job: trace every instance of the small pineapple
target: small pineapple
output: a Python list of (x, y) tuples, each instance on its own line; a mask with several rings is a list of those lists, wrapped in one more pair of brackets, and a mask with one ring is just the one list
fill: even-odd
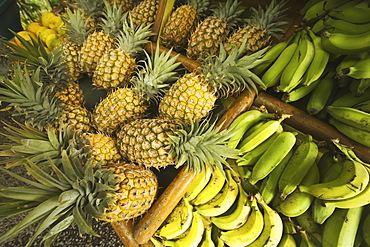
[(53, 171), (51, 174), (44, 171), (30, 161), (24, 165), (32, 180), (20, 176), (0, 167), (0, 171), (8, 174), (25, 183), (25, 186), (17, 187), (2, 187), (0, 199), (4, 204), (1, 209), (2, 216), (10, 216), (28, 212), (22, 221), (0, 236), (1, 244), (15, 237), (31, 225), (37, 224), (37, 230), (29, 240), (26, 246), (31, 246), (39, 235), (43, 234), (42, 240), (46, 246), (51, 246), (60, 232), (69, 227), (77, 226), (80, 235), (86, 234), (98, 236), (92, 226), (94, 219), (112, 222), (131, 219), (139, 216), (146, 212), (152, 204), (156, 196), (158, 185), (157, 178), (153, 172), (139, 165), (128, 163), (120, 163), (110, 166), (103, 166), (99, 163), (96, 165), (80, 156), (69, 156), (64, 149), (61, 156), (62, 164), (60, 169), (50, 162), (50, 166)]
[(132, 87), (124, 87), (116, 89), (100, 102), (94, 109), (92, 119), (97, 130), (106, 133), (113, 133), (119, 126), (136, 119), (145, 117), (148, 113), (149, 104), (157, 100), (169, 87), (169, 82), (175, 79), (175, 70), (181, 63), (176, 62), (177, 56), (170, 58), (171, 50), (166, 53), (160, 54), (158, 48), (152, 58), (147, 53), (147, 60), (143, 62), (143, 66), (132, 79)]
[(288, 0), (277, 2), (276, 0), (272, 0), (271, 2), (265, 9), (260, 6), (257, 8), (251, 7), (250, 9), (252, 13), (249, 19), (246, 20), (247, 24), (239, 28), (229, 37), (225, 43), (225, 48), (229, 53), (235, 46), (239, 47), (242, 43), (245, 38), (247, 39), (246, 52), (254, 52), (263, 48), (271, 44), (272, 38), (276, 38), (278, 34), (284, 33), (284, 31), (280, 28), (288, 23), (285, 21), (279, 21), (286, 16), (285, 15), (288, 8), (284, 8)]
[(159, 4), (159, 0), (143, 0), (131, 9), (130, 13), (133, 19), (134, 25), (136, 27), (140, 25), (142, 25), (146, 26), (154, 23), (154, 22), (157, 12)]
[(187, 46), (191, 34), (209, 6), (209, 1), (199, 0), (188, 0), (188, 3), (180, 6), (175, 9), (171, 14), (168, 20), (164, 26), (163, 31), (161, 35), (161, 41), (164, 46), (169, 48), (173, 48), (175, 51), (180, 52), (184, 50)]
[(225, 145), (230, 137), (233, 133), (229, 130), (220, 131), (220, 127), (214, 128), (216, 123), (211, 123), (208, 120), (201, 123), (197, 122), (193, 122), (188, 125), (184, 124), (179, 124), (171, 120), (165, 119), (156, 118), (152, 119), (138, 119), (124, 125), (117, 134), (117, 144), (123, 158), (135, 163), (136, 162), (148, 167), (162, 168), (172, 164), (177, 168), (185, 164), (188, 169), (198, 172), (204, 169), (206, 165), (213, 163), (219, 168), (222, 169), (223, 164), (227, 165), (226, 159), (238, 157), (239, 150), (230, 148)]
[(186, 122), (199, 121), (208, 115), (215, 106), (217, 98), (225, 98), (238, 93), (245, 89), (257, 91), (257, 84), (264, 88), (264, 85), (260, 78), (249, 70), (261, 63), (264, 49), (249, 56), (240, 56), (244, 49), (244, 45), (238, 49), (234, 49), (232, 53), (228, 55), (221, 44), (219, 55), (217, 56), (208, 57), (201, 66), (194, 71), (186, 73), (175, 82), (165, 94), (159, 104), (158, 110), (160, 117), (174, 120), (182, 122)]
[(84, 107), (85, 103), (85, 97), (82, 90), (77, 82), (69, 81), (66, 86), (55, 93), (55, 97), (62, 101), (65, 104), (78, 105), (76, 106)]
[(225, 4), (220, 3), (218, 7), (213, 10), (213, 14), (209, 16), (199, 23), (195, 30), (191, 34), (187, 49), (187, 56), (194, 60), (201, 61), (217, 53), (219, 49), (220, 44), (226, 40), (228, 35), (232, 28), (236, 27), (237, 23), (240, 21), (239, 17), (245, 9), (238, 9), (241, 2), (237, 0), (227, 0)]
[(105, 0), (104, 2), (106, 7), (103, 13), (104, 17), (100, 26), (102, 29), (95, 29), (95, 31), (89, 34), (86, 39), (81, 48), (80, 57), (80, 63), (82, 70), (86, 73), (91, 76), (96, 68), (97, 64), (104, 53), (114, 47), (115, 42), (114, 38), (118, 32), (122, 29), (122, 25), (125, 17), (121, 6), (117, 8), (117, 5), (110, 6)]
[(127, 12), (124, 15), (124, 20), (122, 24), (123, 28), (119, 33), (117, 37), (117, 45), (106, 51), (99, 60), (93, 73), (92, 79), (93, 85), (99, 89), (110, 90), (120, 87), (128, 86), (132, 76), (136, 69), (136, 58), (143, 50), (144, 45), (149, 42), (148, 37), (154, 34), (150, 29), (150, 25), (144, 26), (142, 25), (137, 28), (133, 28), (133, 22)]
[(133, 0), (108, 0), (108, 2), (112, 7), (115, 3), (118, 6), (122, 6), (122, 11), (125, 12), (130, 11), (133, 7)]

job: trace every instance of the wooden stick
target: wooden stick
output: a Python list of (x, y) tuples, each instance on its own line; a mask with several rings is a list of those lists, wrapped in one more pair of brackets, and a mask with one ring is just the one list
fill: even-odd
[(133, 232), (133, 236), (139, 244), (143, 244), (149, 241), (155, 232), (160, 226), (185, 194), (187, 190), (191, 184), (194, 178), (194, 173), (187, 170), (185, 166), (184, 166), (167, 188), (165, 190), (161, 196), (157, 199), (149, 210), (138, 223), (135, 227)]
[(333, 139), (339, 139), (340, 143), (348, 146), (352, 146), (354, 151), (358, 157), (366, 163), (370, 163), (370, 148), (358, 143), (344, 135), (328, 123), (324, 122), (313, 116), (312, 116), (305, 112), (268, 94), (264, 92), (260, 92), (256, 98), (254, 102), (254, 106), (265, 106), (269, 112), (274, 112), (280, 114), (288, 114), (292, 116), (283, 122), (298, 130), (306, 134), (312, 135), (315, 139), (319, 141), (323, 141), (327, 142), (329, 146), (333, 145), (332, 142)]
[(125, 220), (127, 221), (123, 221), (111, 222), (111, 224), (117, 235), (118, 235), (125, 247), (139, 247), (139, 245), (135, 239), (134, 240), (132, 232), (133, 226), (133, 221), (131, 220)]

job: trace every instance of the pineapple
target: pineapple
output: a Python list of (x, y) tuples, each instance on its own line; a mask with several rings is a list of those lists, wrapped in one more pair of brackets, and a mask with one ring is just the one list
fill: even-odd
[(180, 124), (174, 121), (166, 119), (155, 118), (151, 119), (138, 119), (124, 125), (117, 134), (117, 144), (123, 158), (135, 163), (139, 163), (148, 167), (163, 168), (169, 165), (173, 165), (177, 168), (185, 164), (187, 169), (196, 172), (204, 170), (207, 165), (213, 164), (221, 170), (223, 165), (227, 165), (226, 158), (238, 158), (238, 149), (229, 148), (225, 145), (233, 132), (229, 130), (220, 131), (221, 126), (214, 128), (215, 124), (208, 120), (200, 123), (196, 121), (189, 124)]
[(169, 48), (173, 48), (175, 51), (180, 52), (184, 50), (187, 46), (190, 35), (194, 30), (204, 13), (209, 7), (209, 1), (197, 0), (189, 0), (187, 4), (182, 5), (175, 9), (171, 14), (168, 20), (164, 26), (161, 36), (161, 41), (164, 46)]
[(103, 13), (104, 17), (100, 26), (102, 29), (95, 29), (95, 31), (89, 34), (86, 39), (81, 48), (80, 55), (80, 63), (82, 70), (86, 73), (91, 76), (96, 68), (97, 64), (104, 53), (114, 47), (115, 42), (114, 38), (118, 32), (122, 29), (122, 24), (124, 21), (125, 16), (122, 10), (122, 7), (117, 7), (117, 5), (110, 6), (105, 0), (104, 2), (106, 7)]
[(244, 49), (245, 41), (240, 48), (234, 49), (232, 53), (228, 55), (221, 44), (220, 49), (219, 56), (208, 57), (202, 65), (194, 71), (186, 73), (175, 82), (165, 94), (159, 104), (158, 110), (160, 117), (174, 120), (182, 122), (187, 122), (198, 121), (207, 116), (214, 107), (218, 98), (226, 98), (239, 92), (245, 89), (258, 91), (256, 84), (264, 88), (264, 85), (260, 78), (249, 70), (262, 62), (261, 58), (265, 50), (260, 51), (250, 55), (240, 56)]
[(143, 51), (143, 45), (149, 42), (148, 38), (153, 34), (150, 29), (150, 25), (144, 26), (140, 25), (137, 29), (133, 28), (133, 22), (127, 12), (124, 16), (125, 21), (122, 22), (123, 27), (117, 38), (117, 45), (106, 51), (99, 60), (93, 73), (92, 79), (93, 85), (99, 89), (110, 90), (120, 87), (128, 86), (132, 76), (136, 69), (136, 58), (139, 53)]
[(40, 234), (44, 235), (42, 240), (46, 246), (50, 246), (62, 230), (76, 225), (81, 235), (86, 234), (99, 236), (92, 228), (93, 220), (116, 221), (132, 219), (145, 213), (152, 204), (156, 196), (158, 185), (157, 178), (153, 172), (139, 165), (122, 162), (110, 166), (94, 165), (92, 161), (87, 161), (81, 156), (69, 156), (64, 149), (61, 155), (62, 164), (60, 168), (50, 163), (53, 173), (46, 172), (30, 161), (24, 165), (32, 179), (28, 179), (13, 173), (6, 169), (0, 167), (1, 171), (10, 174), (27, 185), (19, 187), (2, 187), (0, 197), (1, 203), (0, 212), (1, 216), (10, 216), (28, 212), (22, 221), (0, 236), (0, 243), (4, 243), (15, 237), (32, 224), (37, 224), (37, 230), (29, 240), (26, 246), (31, 246)]
[(80, 10), (83, 14), (83, 19), (85, 23), (86, 21), (86, 30), (90, 31), (96, 29), (99, 25), (104, 6), (104, 5), (103, 1), (99, 0), (75, 0), (74, 8), (71, 9)]
[(94, 109), (92, 119), (97, 130), (106, 133), (113, 133), (117, 128), (117, 127), (135, 119), (145, 117), (148, 113), (148, 108), (151, 102), (157, 101), (158, 97), (160, 97), (169, 86), (168, 82), (176, 79), (175, 76), (176, 72), (174, 70), (181, 64), (176, 61), (178, 55), (170, 59), (171, 50), (166, 53), (160, 54), (158, 48), (152, 58), (147, 54), (147, 60), (143, 62), (144, 66), (139, 70), (132, 80), (132, 87), (125, 87), (116, 89), (100, 102)]
[(191, 34), (187, 49), (187, 56), (193, 60), (202, 61), (208, 57), (213, 55), (217, 53), (219, 49), (220, 44), (226, 40), (228, 35), (232, 28), (234, 28), (240, 20), (239, 17), (244, 10), (238, 8), (241, 2), (237, 0), (227, 0), (225, 5), (221, 4), (217, 8), (213, 9), (213, 14), (209, 16), (199, 23), (196, 28)]
[(154, 23), (155, 18), (156, 16), (159, 4), (159, 0), (143, 0), (131, 9), (130, 13), (133, 19), (134, 25), (136, 27), (140, 25), (142, 25), (146, 26)]
[(125, 12), (130, 11), (132, 9), (133, 5), (133, 0), (108, 0), (108, 2), (112, 7), (116, 2), (117, 6), (122, 6), (122, 11)]
[(272, 0), (270, 4), (264, 9), (260, 6), (257, 8), (250, 8), (252, 13), (249, 19), (247, 19), (247, 24), (239, 28), (229, 37), (225, 43), (225, 49), (230, 53), (234, 46), (239, 47), (245, 38), (247, 36), (247, 41), (246, 52), (254, 52), (263, 48), (271, 44), (272, 38), (276, 38), (278, 34), (281, 34), (285, 32), (280, 28), (288, 23), (285, 21), (279, 21), (284, 17), (286, 12), (288, 8), (284, 8), (288, 0), (277, 2), (276, 0)]
[(79, 85), (78, 83), (72, 81), (68, 81), (67, 84), (64, 89), (62, 89), (55, 93), (55, 97), (62, 101), (63, 103), (61, 104), (67, 104), (76, 105), (82, 107), (84, 107), (85, 103), (85, 97), (82, 90)]

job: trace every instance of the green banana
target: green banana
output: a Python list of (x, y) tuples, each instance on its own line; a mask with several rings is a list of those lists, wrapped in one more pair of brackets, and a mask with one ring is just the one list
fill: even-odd
[(323, 25), (324, 25), (326, 29), (330, 30), (332, 32), (338, 32), (348, 34), (361, 34), (366, 32), (370, 30), (370, 23), (366, 23), (358, 24), (343, 20), (334, 18), (333, 18), (329, 16), (323, 20)]
[(248, 194), (245, 192), (240, 183), (238, 183), (239, 189), (239, 196), (238, 196), (235, 209), (230, 213), (225, 215), (220, 215), (215, 217), (211, 217), (210, 219), (214, 225), (218, 228), (222, 230), (232, 230), (237, 228), (244, 224), (247, 220), (251, 211), (251, 200), (256, 200), (255, 197), (249, 198)]
[(216, 216), (220, 215), (224, 213), (232, 206), (236, 199), (238, 195), (239, 191), (239, 187), (237, 183), (233, 178), (230, 169), (225, 170), (226, 176), (226, 180), (223, 187), (219, 193), (209, 201), (203, 204), (195, 206), (196, 211), (204, 216), (210, 217), (212, 216)]
[(290, 92), (299, 85), (304, 74), (307, 70), (313, 59), (315, 55), (315, 49), (313, 43), (307, 33), (307, 31), (302, 31), (302, 32), (298, 46), (294, 54), (286, 68), (281, 75), (280, 82), (279, 87), (278, 85), (278, 90), (282, 92)]
[(286, 67), (289, 63), (298, 46), (299, 41), (300, 39), (301, 31), (300, 31), (293, 34), (294, 37), (291, 43), (285, 48), (274, 62), (264, 73), (261, 78), (262, 82), (263, 81), (267, 88), (277, 85), (279, 83), (281, 75)]
[(351, 0), (324, 0), (322, 1), (321, 1), (311, 5), (311, 7), (307, 8), (303, 15), (303, 20), (301, 20), (305, 23), (315, 22), (326, 14), (328, 10), (330, 10), (334, 8), (337, 8), (350, 1)]
[(284, 158), (270, 174), (264, 179), (263, 180), (260, 187), (260, 192), (262, 197), (265, 202), (269, 204), (275, 198), (278, 193), (278, 182), (282, 173), (285, 168), (286, 165), (290, 159), (293, 153), (294, 149), (293, 149), (289, 151), (289, 152)]
[(342, 73), (342, 70), (352, 66), (358, 62), (362, 58), (362, 54), (352, 54), (348, 55), (345, 55), (340, 62), (336, 67), (336, 72), (338, 76)]
[(229, 246), (237, 247), (240, 246), (246, 246), (250, 244), (258, 238), (262, 231), (264, 227), (264, 217), (262, 212), (259, 207), (256, 199), (251, 199), (251, 212), (246, 222), (238, 228), (233, 230), (223, 231), (220, 232), (220, 238), (223, 242)]
[(348, 146), (341, 143), (339, 139), (332, 139), (332, 143), (344, 154), (347, 159), (354, 161), (356, 161), (362, 164), (366, 167), (369, 167), (369, 164), (363, 161), (359, 158), (358, 157), (354, 151), (352, 146)]
[(191, 202), (194, 205), (200, 205), (206, 203), (216, 196), (221, 190), (223, 187), (226, 181), (226, 177), (224, 175), (224, 171), (221, 171), (217, 166), (213, 165), (213, 172), (209, 181), (205, 187)]
[(270, 247), (278, 245), (282, 237), (283, 233), (283, 222), (281, 216), (271, 207), (262, 199), (261, 195), (257, 193), (256, 195), (258, 204), (262, 207), (263, 211), (264, 219), (264, 226), (262, 231), (258, 238), (248, 245), (249, 247), (270, 246)]
[(367, 113), (363, 111), (354, 108), (348, 107), (344, 107), (328, 106), (327, 108), (327, 112), (334, 118), (341, 122), (365, 131), (370, 130), (370, 113)]
[(368, 101), (364, 101), (357, 104), (353, 106), (353, 108), (369, 113), (370, 113), (370, 100), (366, 100)]
[(189, 229), (191, 224), (192, 224), (192, 220), (193, 214), (192, 215), (193, 207), (186, 198), (182, 198), (180, 202), (176, 206), (169, 216), (167, 218), (163, 225), (157, 230), (155, 235), (161, 238), (166, 239), (174, 239), (185, 233)]
[(338, 19), (349, 22), (359, 24), (366, 23), (370, 22), (370, 8), (352, 7), (348, 7), (346, 8), (342, 8), (339, 10), (335, 10), (335, 9), (329, 13), (329, 16), (333, 18)]
[(359, 129), (355, 127), (349, 125), (335, 119), (336, 118), (331, 118), (327, 121), (332, 125), (340, 132), (351, 139), (365, 146), (370, 147), (370, 132), (365, 130)]
[(370, 88), (370, 78), (362, 78), (359, 83), (357, 87), (355, 95), (358, 96), (363, 95), (366, 91), (366, 90)]
[(308, 29), (307, 32), (309, 37), (312, 41), (314, 49), (314, 58), (313, 56), (312, 61), (309, 65), (306, 72), (304, 74), (302, 79), (300, 83), (301, 85), (308, 86), (312, 83), (317, 80), (322, 76), (329, 61), (330, 55), (330, 53), (324, 49), (321, 43), (321, 38), (315, 34), (312, 30)]
[(283, 116), (278, 119), (274, 120), (269, 120), (266, 122), (259, 128), (255, 131), (249, 135), (248, 134), (242, 142), (242, 147), (241, 145), (240, 150), (243, 154), (252, 150), (262, 143), (275, 133), (280, 127), (281, 129), (281, 123), (287, 116)]
[(334, 71), (329, 71), (319, 82), (318, 84), (313, 90), (306, 105), (306, 109), (309, 114), (312, 115), (316, 114), (323, 110), (328, 103), (329, 99), (330, 96), (334, 89), (335, 81), (334, 77), (335, 73)]
[(323, 181), (327, 175), (332, 166), (338, 162), (339, 160), (338, 155), (334, 152), (332, 152), (326, 149), (322, 149), (318, 151), (323, 154), (319, 157), (318, 163), (318, 167), (320, 172), (320, 181)]
[(365, 245), (370, 246), (370, 214), (366, 214), (363, 221), (361, 224), (361, 229), (360, 229), (362, 233), (363, 237), (363, 241)]
[(281, 100), (288, 103), (290, 102), (294, 102), (303, 98), (307, 95), (310, 94), (319, 83), (320, 82), (320, 78), (315, 81), (311, 82), (310, 85), (306, 86), (304, 86), (302, 85), (294, 89), (288, 93), (283, 93)]
[(359, 228), (359, 225), (363, 210), (363, 207), (357, 207), (359, 208), (343, 209), (336, 209), (332, 215), (328, 218), (323, 227), (322, 236), (322, 246), (325, 247), (343, 247), (354, 246), (356, 234)]
[(296, 142), (295, 134), (289, 131), (284, 131), (278, 135), (269, 146), (256, 163), (253, 167), (251, 175), (249, 178), (249, 182), (252, 184), (256, 184), (259, 181), (265, 178), (284, 158), (294, 146)]
[(195, 199), (201, 191), (205, 188), (209, 181), (212, 175), (212, 171), (210, 166), (208, 164), (205, 169), (203, 169), (198, 173), (194, 176), (196, 176), (193, 181), (188, 190), (186, 191), (185, 196), (189, 201), (191, 201)]
[(313, 140), (311, 135), (307, 135), (305, 139), (295, 150), (293, 154), (280, 177), (278, 185), (281, 200), (283, 200), (290, 194), (294, 191), (308, 172), (315, 161), (317, 157), (318, 153), (318, 146)]
[(304, 230), (300, 230), (302, 231), (299, 231), (299, 233), (301, 237), (300, 239), (301, 239), (299, 246), (302, 247), (315, 247), (317, 246), (308, 232)]
[(275, 114), (259, 111), (261, 110), (253, 109), (245, 112), (241, 114), (230, 124), (229, 129), (235, 129), (236, 133), (232, 136), (230, 138), (228, 142), (228, 146), (232, 148), (236, 148), (243, 136), (247, 130), (258, 122), (264, 119), (273, 118)]
[(323, 0), (310, 0), (306, 2), (302, 9), (300, 9), (300, 14), (303, 15), (314, 5), (320, 2), (323, 2)]
[(282, 217), (283, 225), (283, 234), (281, 239), (277, 247), (296, 247), (298, 246), (294, 236), (297, 232), (296, 228), (295, 223), (290, 220), (290, 218), (288, 218), (284, 217), (283, 219)]
[[(370, 57), (369, 55), (367, 56), (362, 58), (351, 66), (342, 69), (341, 72), (337, 76), (341, 77), (342, 76), (348, 76), (357, 79), (370, 78), (370, 73), (368, 69), (370, 65)], [(370, 36), (370, 30), (369, 32), (369, 38)], [(369, 40), (370, 42), (370, 37)]]
[(313, 25), (311, 29), (314, 34), (319, 35), (327, 28), (325, 27), (323, 18), (320, 18), (320, 19), (316, 21)]
[(299, 229), (303, 229), (307, 231), (308, 233), (313, 235), (316, 236), (317, 234), (321, 234), (321, 227), (318, 223), (314, 221), (312, 213), (312, 207), (310, 207), (304, 212), (298, 216), (294, 218), (297, 223)]
[(370, 100), (370, 88), (368, 89), (367, 89), (363, 95), (357, 96), (355, 96), (351, 93), (353, 92), (348, 92), (340, 96), (334, 100), (331, 104), (333, 106), (342, 106), (351, 107), (361, 103), (365, 101)]
[[(314, 199), (312, 195), (302, 192), (297, 189), (295, 189), (292, 193), (288, 195), (285, 199), (275, 206), (275, 209), (282, 214), (288, 217), (297, 217), (302, 214), (309, 209)], [(316, 164), (313, 164), (306, 175), (303, 179), (301, 183), (303, 185), (309, 185), (314, 184), (319, 182), (319, 170)]]
[(359, 53), (367, 51), (370, 49), (370, 31), (360, 34), (349, 34), (329, 32), (331, 31), (326, 30), (320, 35), (323, 47), (323, 48), (329, 52), (336, 54), (346, 55)]
[(257, 75), (260, 75), (267, 70), (269, 66), (271, 66), (290, 43), (293, 37), (293, 35), (286, 40), (282, 42), (280, 42), (274, 45), (268, 50), (266, 52), (263, 56), (262, 59), (265, 60), (264, 62), (254, 67), (254, 68), (250, 70)]
[(299, 185), (298, 189), (303, 192), (308, 193), (314, 196), (324, 200), (341, 200), (353, 197), (361, 193), (365, 189), (369, 182), (369, 174), (365, 166), (358, 162), (349, 160), (345, 160), (340, 162), (343, 167), (340, 175), (336, 179), (326, 182), (321, 182), (316, 184), (310, 185)]

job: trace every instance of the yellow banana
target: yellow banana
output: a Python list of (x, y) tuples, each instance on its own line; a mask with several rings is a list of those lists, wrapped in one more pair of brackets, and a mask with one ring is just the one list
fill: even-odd
[(207, 224), (205, 227), (204, 234), (203, 232), (203, 237), (200, 244), (197, 246), (202, 247), (215, 247), (215, 244), (212, 239), (212, 232), (213, 228), (211, 224)]
[(203, 169), (195, 175), (196, 177), (193, 181), (188, 190), (186, 191), (185, 196), (187, 199), (187, 200), (191, 201), (195, 199), (201, 191), (205, 188), (209, 181), (212, 175), (212, 171), (210, 165), (206, 165), (205, 168), (206, 169)]
[(298, 187), (300, 191), (307, 193), (324, 200), (340, 200), (348, 198), (353, 197), (359, 194), (365, 189), (369, 182), (369, 174), (366, 168), (361, 163), (354, 161), (349, 160), (345, 160), (341, 162), (343, 166), (341, 173), (336, 179), (326, 182), (322, 182), (317, 184), (309, 185), (299, 185)]
[(255, 240), (256, 240), (261, 233), (264, 227), (264, 217), (262, 212), (257, 203), (257, 199), (253, 198), (251, 201), (251, 212), (246, 222), (238, 228), (233, 230), (223, 231), (220, 232), (220, 239), (226, 244), (233, 247), (246, 246), (250, 244)]

